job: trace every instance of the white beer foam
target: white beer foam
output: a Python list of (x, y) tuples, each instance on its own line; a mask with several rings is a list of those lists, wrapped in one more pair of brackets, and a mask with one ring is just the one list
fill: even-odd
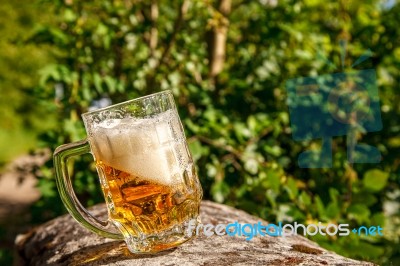
[(100, 159), (106, 164), (117, 169), (142, 178), (142, 179), (166, 185), (171, 185), (181, 182), (181, 169), (188, 161), (188, 155), (186, 149), (182, 154), (182, 149), (175, 148), (185, 144), (181, 142), (184, 138), (182, 131), (176, 132), (173, 128), (178, 122), (177, 114), (170, 110), (150, 118), (140, 119), (129, 118), (119, 119), (110, 119), (103, 122), (95, 128), (92, 138), (96, 159)]

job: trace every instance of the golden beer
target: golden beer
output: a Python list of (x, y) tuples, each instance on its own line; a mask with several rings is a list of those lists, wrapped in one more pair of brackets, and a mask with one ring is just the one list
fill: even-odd
[(198, 216), (201, 190), (191, 157), (184, 140), (180, 122), (171, 110), (149, 118), (142, 119), (110, 120), (106, 121), (93, 131), (93, 136), (91, 141), (102, 188), (108, 206), (110, 218), (122, 232), (140, 239), (144, 237), (148, 238), (166, 231), (172, 231), (179, 234), (184, 234), (182, 224)]
[[(110, 217), (122, 225), (129, 233), (134, 235), (145, 234), (154, 234), (170, 228), (177, 224), (197, 217), (199, 205), (194, 203), (198, 201), (198, 194), (182, 193), (183, 189), (159, 184), (143, 179), (139, 177), (116, 169), (110, 166), (105, 165), (100, 161), (97, 166), (104, 175), (106, 185), (102, 184), (102, 188), (107, 201), (110, 205)], [(186, 187), (186, 184), (181, 185)]]

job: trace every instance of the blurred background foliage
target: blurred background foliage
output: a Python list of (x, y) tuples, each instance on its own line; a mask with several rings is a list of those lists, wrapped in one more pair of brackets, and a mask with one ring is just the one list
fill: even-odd
[[(35, 29), (31, 26), (37, 23), (46, 23), (51, 20), (51, 16), (44, 17), (39, 14), (39, 8), (38, 4), (31, 1), (24, 1), (23, 6), (19, 2), (7, 1), (2, 0), (0, 6), (0, 32), (2, 37), (0, 40), (0, 111), (2, 118), (0, 121), (0, 151), (0, 166), (12, 158), (24, 152), (29, 148), (35, 148), (35, 135), (39, 132), (54, 126), (51, 121), (55, 119), (49, 117), (49, 120), (42, 120), (41, 117), (45, 114), (36, 97), (32, 93), (34, 88), (38, 87), (38, 79), (37, 70), (43, 67), (52, 60), (51, 55), (45, 46), (39, 47), (32, 43), (26, 43), (27, 36), (33, 33)], [(9, 143), (13, 143), (11, 148)]]
[[(8, 3), (0, 6), (1, 31), (9, 37), (0, 41), (1, 127), (2, 162), (13, 157), (16, 153), (34, 146), (55, 148), (61, 144), (86, 138), (80, 114), (110, 100), (115, 103), (169, 88), (173, 91), (204, 190), (204, 198), (232, 205), (272, 222), (331, 223), (349, 223), (350, 227), (379, 225), (385, 229), (384, 236), (310, 237), (322, 246), (346, 256), (389, 265), (400, 265), (400, 196), (399, 155), (400, 141), (399, 107), (400, 27), (400, 3), (396, 1), (378, 1), (269, 0), (249, 1), (243, 0), (198, 1), (178, 0), (174, 1), (108, 0), (83, 1), (65, 0), (43, 0), (38, 3), (24, 1), (24, 5)], [(358, 65), (354, 69), (375, 69), (377, 73), (383, 124), (383, 131), (358, 136), (359, 140), (379, 148), (383, 158), (380, 164), (348, 164), (345, 137), (338, 137), (333, 140), (334, 166), (328, 169), (300, 169), (296, 161), (300, 152), (321, 146), (319, 140), (296, 142), (292, 139), (284, 82), (291, 78), (314, 76), (342, 71), (339, 40), (348, 40), (345, 71), (369, 48), (372, 52), (371, 58)], [(65, 212), (55, 187), (53, 167), (50, 159), (42, 168), (38, 184), (43, 196), (32, 208), (32, 223), (39, 223)], [(80, 199), (87, 206), (103, 201), (91, 156), (74, 159), (74, 185)], [(11, 148), (11, 143), (17, 142), (17, 146)]]

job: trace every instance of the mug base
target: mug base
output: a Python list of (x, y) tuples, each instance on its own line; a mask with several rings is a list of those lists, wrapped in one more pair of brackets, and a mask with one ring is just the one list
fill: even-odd
[[(153, 254), (162, 251), (174, 248), (191, 239), (195, 237), (195, 229), (200, 222), (199, 219), (190, 219), (179, 224), (174, 226), (168, 230), (163, 231), (153, 235), (142, 235), (138, 237), (134, 237), (131, 235), (124, 235), (127, 246), (130, 252), (136, 254)], [(114, 221), (115, 225), (119, 228), (121, 232), (124, 232), (123, 226), (117, 222)]]

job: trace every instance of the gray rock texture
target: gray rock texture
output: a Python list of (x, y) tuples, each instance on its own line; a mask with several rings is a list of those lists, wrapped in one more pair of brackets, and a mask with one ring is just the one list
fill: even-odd
[[(158, 253), (154, 255), (138, 255), (132, 254), (128, 251), (124, 242), (107, 239), (96, 235), (82, 227), (69, 215), (65, 215), (50, 221), (16, 238), (16, 243), (22, 263), (33, 265), (214, 265), (304, 265), (308, 266), (317, 265), (375, 265), (367, 262), (362, 262), (346, 258), (321, 248), (315, 243), (301, 236), (282, 237), (262, 236), (255, 237), (250, 241), (246, 241), (245, 237), (215, 236), (207, 237), (202, 234), (176, 248)], [(203, 200), (201, 207), (201, 219), (203, 224), (231, 223), (235, 221), (242, 223), (256, 223), (260, 220), (265, 226), (267, 222), (239, 210), (223, 205)], [(107, 214), (104, 203), (90, 209), (91, 213), (98, 217), (106, 218)]]

